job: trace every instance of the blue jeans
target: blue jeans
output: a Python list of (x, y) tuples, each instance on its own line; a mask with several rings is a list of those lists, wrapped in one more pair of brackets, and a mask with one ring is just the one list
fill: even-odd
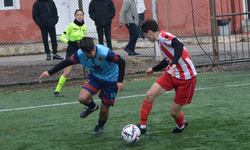
[(139, 36), (137, 37), (141, 38), (145, 38), (145, 35), (139, 30), (141, 30), (140, 26), (144, 20), (144, 14), (146, 13), (142, 12), (144, 13), (138, 14), (139, 19), (138, 28)]
[(130, 24), (126, 24), (127, 29), (129, 30), (130, 38), (129, 42), (126, 46), (126, 48), (127, 48), (133, 52), (135, 51), (135, 47), (138, 37), (138, 33), (139, 35), (137, 25), (134, 23), (128, 23)]

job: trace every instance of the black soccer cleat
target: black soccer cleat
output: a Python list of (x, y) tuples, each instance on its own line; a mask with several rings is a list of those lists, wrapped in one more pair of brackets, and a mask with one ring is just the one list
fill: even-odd
[(139, 124), (138, 127), (140, 129), (141, 135), (145, 135), (146, 131), (146, 127), (145, 129), (141, 129)]
[(54, 97), (56, 97), (60, 98), (61, 96), (60, 97), (59, 92), (54, 92)]
[(87, 117), (88, 115), (97, 110), (98, 110), (99, 106), (97, 104), (96, 107), (94, 109), (90, 110), (89, 108), (85, 108), (80, 114), (80, 117), (83, 118)]
[(185, 127), (182, 129), (180, 129), (176, 127), (172, 130), (172, 133), (181, 133), (188, 125), (188, 121), (186, 120), (184, 120)]
[(98, 127), (100, 126), (96, 125), (93, 133), (91, 134), (93, 135), (97, 135), (101, 134), (104, 128), (104, 126), (102, 127)]

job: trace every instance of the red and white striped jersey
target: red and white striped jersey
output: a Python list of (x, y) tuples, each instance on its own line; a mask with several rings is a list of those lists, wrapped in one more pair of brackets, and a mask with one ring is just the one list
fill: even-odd
[[(177, 79), (186, 80), (188, 80), (196, 76), (197, 74), (195, 67), (188, 53), (185, 48), (186, 47), (183, 47), (183, 51), (181, 56), (179, 60), (178, 61), (176, 69), (175, 76)], [(174, 49), (171, 45), (174, 38), (178, 39), (180, 42), (180, 40), (170, 33), (169, 32), (161, 31), (160, 30), (159, 41), (159, 46), (163, 57), (168, 63), (169, 64), (166, 70), (167, 73), (171, 74), (171, 68), (172, 70), (171, 64), (173, 60), (174, 56)]]

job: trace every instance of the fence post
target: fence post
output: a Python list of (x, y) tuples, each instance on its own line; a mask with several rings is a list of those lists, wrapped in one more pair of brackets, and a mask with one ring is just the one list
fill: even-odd
[[(89, 74), (88, 68), (87, 70), (84, 66), (83, 69), (83, 77), (86, 78), (87, 78), (88, 72)], [(78, 0), (79, 9), (83, 10), (82, 0)]]
[(78, 0), (79, 9), (83, 10), (82, 1), (83, 0)]
[(216, 39), (215, 28), (215, 18), (214, 9), (215, 5), (213, 1), (214, 0), (209, 0), (210, 4), (210, 11), (211, 25), (212, 39), (213, 55), (213, 60), (216, 66), (218, 65), (219, 59), (219, 53), (217, 48), (217, 44), (215, 43), (217, 43)]
[[(157, 0), (152, 0), (152, 9), (153, 19), (156, 20), (157, 24), (158, 22), (158, 13), (157, 4)], [(155, 57), (155, 60), (162, 60), (162, 58), (160, 50), (158, 44), (158, 42), (154, 42)]]

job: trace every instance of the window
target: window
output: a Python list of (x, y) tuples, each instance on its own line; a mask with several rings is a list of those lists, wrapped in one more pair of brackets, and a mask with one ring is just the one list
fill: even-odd
[(0, 10), (7, 10), (16, 9), (20, 9), (20, 0), (0, 0)]

